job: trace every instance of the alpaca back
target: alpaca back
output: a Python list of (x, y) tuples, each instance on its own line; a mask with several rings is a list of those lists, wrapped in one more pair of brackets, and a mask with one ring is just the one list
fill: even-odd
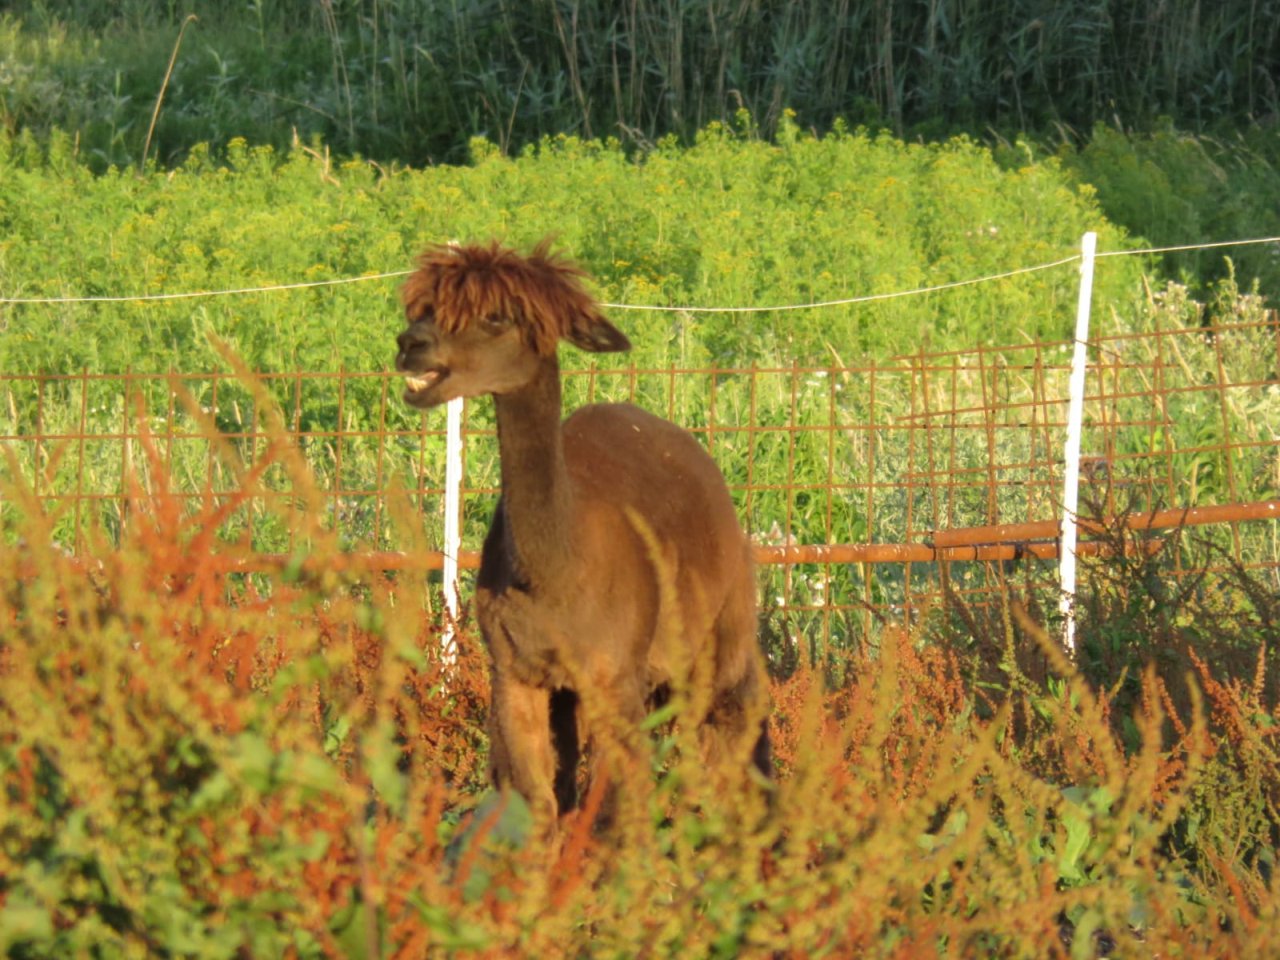
[(692, 435), (680, 427), (630, 404), (601, 404), (582, 407), (564, 422), (565, 457), (574, 497), (580, 505), (615, 512), (632, 511), (671, 552), (681, 574), (697, 570), (704, 589), (711, 589), (749, 564), (749, 544), (739, 524), (734, 504), (718, 465)]

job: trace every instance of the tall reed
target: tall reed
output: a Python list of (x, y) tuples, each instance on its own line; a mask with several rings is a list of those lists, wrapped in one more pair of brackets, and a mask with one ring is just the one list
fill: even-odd
[[(467, 137), (481, 132), (507, 150), (561, 131), (648, 145), (669, 134), (690, 138), (708, 123), (747, 110), (767, 137), (775, 131), (786, 109), (794, 109), (802, 125), (826, 130), (836, 119), (930, 136), (960, 130), (1045, 130), (1055, 123), (1086, 130), (1099, 120), (1145, 126), (1165, 115), (1194, 130), (1274, 116), (1279, 110), (1280, 19), (1261, 10), (1256, 0), (1174, 1), (1156, 6), (1077, 0), (1047, 6), (1023, 1), (930, 0), (924, 3), (836, 0), (483, 0), (257, 0), (249, 5), (200, 0), (189, 7), (201, 17), (196, 42), (184, 53), (158, 134), (162, 157), (178, 153), (195, 140), (224, 140), (236, 135), (280, 145), (296, 128), (303, 137), (318, 133), (339, 151), (421, 162), (463, 159)], [(156, 97), (174, 32), (189, 8), (164, 0), (135, 0), (123, 5), (17, 0), (5, 28), (95, 38), (54, 51), (32, 51), (8, 36), (3, 43), (17, 54), (17, 80), (0, 100), (0, 122), (12, 127), (68, 125), (85, 96), (104, 102), (113, 89), (139, 112)], [(140, 142), (116, 146), (108, 158), (119, 165), (137, 161), (142, 146)]]

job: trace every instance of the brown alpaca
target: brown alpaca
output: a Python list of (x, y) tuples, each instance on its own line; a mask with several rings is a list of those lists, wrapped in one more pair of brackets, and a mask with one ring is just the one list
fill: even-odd
[(629, 350), (629, 340), (607, 321), (581, 283), (582, 270), (551, 254), (545, 241), (526, 257), (498, 245), (429, 247), (402, 290), (408, 327), (398, 338), (397, 369), (406, 375), (405, 402), (426, 409), (457, 397), (494, 395), (503, 487), (482, 552), (474, 609), (491, 656), (490, 769), (496, 787), (517, 789), (536, 810), (565, 813), (576, 806), (579, 739), (585, 735), (633, 749), (641, 720), (675, 685), (691, 685), (695, 674), (705, 694), (693, 697), (708, 752), (754, 762), (767, 776), (770, 768), (763, 659), (756, 638), (755, 586), (749, 548), (721, 473), (689, 433), (630, 404), (596, 404), (581, 408), (562, 423), (558, 340), (595, 352)]

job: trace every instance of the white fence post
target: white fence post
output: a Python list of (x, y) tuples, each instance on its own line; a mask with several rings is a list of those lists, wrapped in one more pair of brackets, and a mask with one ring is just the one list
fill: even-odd
[(1090, 310), (1097, 237), (1096, 232), (1086, 232), (1082, 238), (1077, 320), (1069, 385), (1069, 400), (1064, 459), (1063, 512), (1060, 543), (1060, 608), (1064, 618), (1064, 646), (1069, 656), (1075, 657), (1075, 638), (1076, 550), (1078, 538), (1078, 511), (1080, 452), (1087, 364), (1087, 345), (1089, 334)]
[(456, 657), (454, 634), (459, 607), (458, 598), (458, 558), (460, 550), (461, 491), (462, 475), (462, 437), (461, 433), (463, 406), (463, 398), (455, 398), (447, 403), (444, 539), (442, 572), (445, 621), (441, 639), (442, 656), (445, 663), (451, 665)]

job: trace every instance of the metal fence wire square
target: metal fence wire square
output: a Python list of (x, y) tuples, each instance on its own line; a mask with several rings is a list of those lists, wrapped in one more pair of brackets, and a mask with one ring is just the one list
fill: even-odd
[[(1071, 342), (1040, 342), (943, 353), (921, 353), (863, 366), (565, 370), (565, 412), (589, 402), (633, 401), (690, 429), (720, 464), (759, 554), (762, 612), (783, 633), (827, 639), (870, 634), (877, 622), (917, 618), (941, 607), (944, 593), (981, 615), (1001, 593), (1017, 588), (1048, 609), (1056, 604), (1055, 556), (1062, 505), (1063, 449)], [(290, 558), (318, 530), (334, 535), (356, 569), (415, 571), (439, 570), (445, 481), (444, 414), (413, 412), (402, 403), (395, 373), (269, 372), (245, 379), (230, 373), (1, 375), (0, 439), (6, 452), (0, 518), (12, 543), (24, 502), (37, 504), (51, 519), (51, 535), (69, 550), (82, 549), (89, 535), (113, 537), (155, 493), (177, 499), (190, 517), (222, 504), (218, 531), (229, 566), (269, 568)], [(1280, 587), (1280, 359), (1280, 318), (1271, 313), (1265, 321), (1092, 338), (1081, 463), (1081, 517), (1106, 525), (1126, 516), (1135, 528), (1193, 522), (1226, 562), (1257, 571)], [(471, 568), (499, 490), (499, 462), (491, 402), (468, 401), (463, 416), (462, 568)], [(1165, 560), (1176, 573), (1183, 558), (1172, 549)], [(1096, 549), (1085, 528), (1082, 557)]]

